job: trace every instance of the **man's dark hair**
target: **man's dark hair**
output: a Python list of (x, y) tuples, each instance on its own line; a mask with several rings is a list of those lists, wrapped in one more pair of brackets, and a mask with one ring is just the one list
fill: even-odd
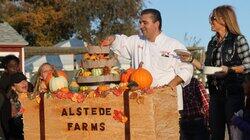
[(15, 61), (19, 64), (20, 62), (19, 58), (14, 55), (9, 55), (5, 56), (2, 60), (2, 65), (5, 70), (7, 68), (7, 64), (11, 62), (10, 61), (14, 60)]
[(161, 32), (162, 24), (162, 20), (161, 15), (159, 11), (155, 9), (144, 9), (141, 13), (141, 15), (147, 14), (151, 14), (152, 16), (153, 21), (155, 22), (159, 21), (160, 25), (159, 23), (159, 29)]

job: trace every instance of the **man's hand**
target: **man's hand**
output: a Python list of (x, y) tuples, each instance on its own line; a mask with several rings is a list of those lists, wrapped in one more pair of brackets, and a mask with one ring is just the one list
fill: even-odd
[(176, 91), (176, 86), (182, 83), (183, 81), (179, 76), (175, 76), (175, 78), (171, 81), (170, 82), (170, 83), (166, 86), (171, 87), (172, 90), (175, 91)]
[(112, 35), (105, 38), (105, 39), (101, 41), (101, 46), (109, 46), (114, 42), (115, 38), (115, 37), (116, 36)]

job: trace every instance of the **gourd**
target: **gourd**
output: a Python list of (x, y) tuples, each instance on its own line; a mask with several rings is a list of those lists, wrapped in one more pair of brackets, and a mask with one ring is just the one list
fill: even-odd
[(103, 72), (101, 68), (95, 68), (91, 70), (92, 75), (94, 76), (98, 76), (102, 75)]
[(89, 71), (85, 71), (80, 74), (84, 77), (89, 77), (92, 73)]
[(79, 87), (80, 87), (76, 81), (74, 77), (72, 80), (72, 81), (69, 86), (69, 90), (74, 93), (77, 93), (79, 91)]
[(119, 67), (115, 66), (111, 68), (110, 73), (110, 74), (119, 75), (120, 74), (120, 70)]
[(129, 81), (131, 74), (136, 70), (134, 68), (130, 68), (128, 69), (122, 73), (121, 78), (120, 77), (121, 82), (125, 83)]
[(58, 90), (62, 88), (68, 87), (68, 82), (66, 78), (62, 76), (55, 77), (53, 76), (50, 81), (49, 84), (49, 88), (51, 92), (57, 91)]
[(79, 90), (82, 91), (90, 90), (89, 89), (89, 87), (87, 86), (80, 86)]
[(130, 81), (133, 81), (137, 83), (140, 88), (149, 88), (151, 85), (153, 81), (153, 79), (151, 73), (147, 70), (143, 68), (142, 67), (143, 62), (142, 61), (139, 65), (138, 69), (137, 69), (131, 74)]

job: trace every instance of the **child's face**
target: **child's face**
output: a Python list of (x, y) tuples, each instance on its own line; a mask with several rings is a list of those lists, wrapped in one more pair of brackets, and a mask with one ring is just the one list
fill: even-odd
[(250, 96), (250, 81), (249, 80), (245, 80), (247, 81), (244, 81), (243, 86), (244, 92), (246, 96)]
[(14, 85), (12, 87), (16, 92), (21, 93), (27, 93), (28, 91), (28, 82), (26, 80), (22, 80), (22, 81), (18, 83), (14, 83)]

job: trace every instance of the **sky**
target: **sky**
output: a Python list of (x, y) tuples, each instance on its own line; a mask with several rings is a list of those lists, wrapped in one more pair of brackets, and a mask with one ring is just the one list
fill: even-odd
[[(246, 38), (250, 44), (250, 0), (145, 0), (146, 8), (153, 8), (157, 9), (161, 12), (162, 20), (162, 29), (165, 34), (178, 40), (187, 46), (194, 43), (199, 41), (198, 45), (206, 49), (208, 43), (211, 38), (214, 34), (211, 30), (208, 18), (212, 10), (218, 6), (226, 4), (233, 6), (236, 13), (241, 32)], [(185, 34), (190, 39), (185, 39)]]

